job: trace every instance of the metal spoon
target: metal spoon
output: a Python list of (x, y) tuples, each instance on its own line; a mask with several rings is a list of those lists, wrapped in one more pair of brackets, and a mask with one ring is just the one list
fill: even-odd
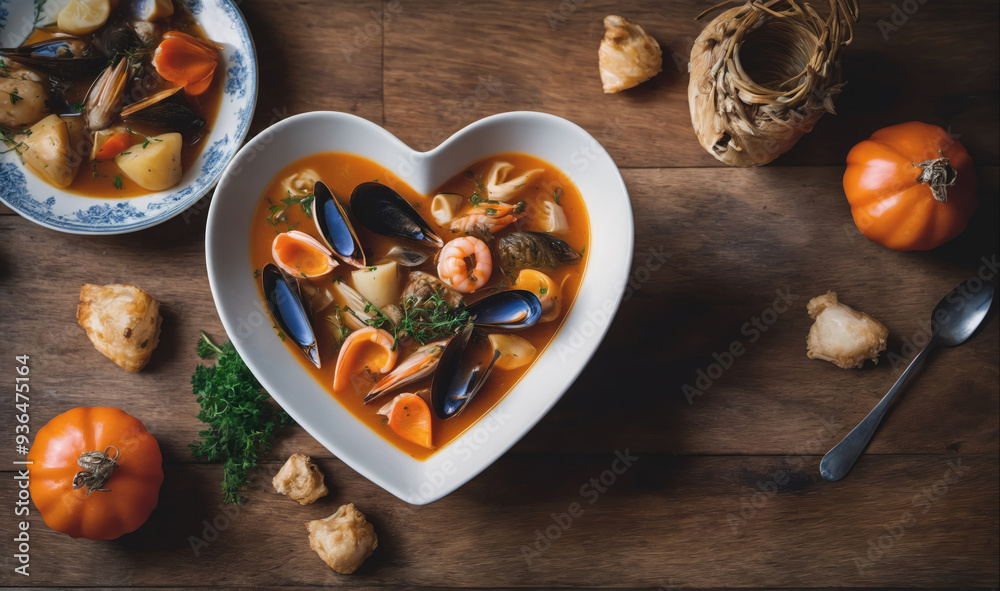
[(940, 346), (953, 347), (964, 343), (976, 330), (987, 316), (995, 291), (995, 285), (992, 279), (982, 280), (977, 276), (973, 276), (948, 293), (933, 310), (931, 321), (931, 337), (927, 346), (918, 353), (882, 400), (846, 437), (826, 454), (819, 465), (822, 477), (830, 481), (837, 481), (845, 476), (864, 450), (894, 398), (932, 349)]

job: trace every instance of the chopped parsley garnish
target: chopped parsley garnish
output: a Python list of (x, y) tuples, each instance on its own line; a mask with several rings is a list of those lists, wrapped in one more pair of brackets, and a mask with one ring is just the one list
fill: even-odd
[(127, 131), (131, 133), (136, 135), (140, 135), (145, 140), (142, 145), (142, 149), (145, 149), (152, 142), (162, 142), (163, 139), (153, 138), (142, 133), (134, 131), (130, 128), (126, 128)]
[(117, 189), (121, 190), (123, 187), (123, 183), (120, 175), (116, 175), (114, 181), (114, 185)]
[(554, 201), (558, 206), (560, 203), (560, 197), (561, 197), (563, 193), (563, 189), (560, 187), (556, 187), (553, 192), (552, 196)]
[(74, 103), (71, 107), (74, 112), (78, 113), (82, 113), (84, 109), (84, 104), (82, 103)]
[(23, 162), (22, 150), (27, 148), (23, 141), (16, 138), (17, 135), (22, 135), (26, 136), (31, 135), (31, 130), (27, 129), (19, 131), (10, 130), (1, 126), (0, 127), (0, 139), (5, 142), (11, 145), (10, 149), (2, 151), (0, 153), (6, 153), (13, 150)]
[(548, 288), (544, 287), (540, 287), (539, 290), (539, 294), (543, 296), (548, 292)]
[(192, 378), (193, 391), (201, 408), (197, 418), (208, 426), (198, 434), (201, 440), (189, 446), (195, 458), (213, 463), (223, 463), (222, 491), (225, 503), (238, 504), (244, 502), (239, 493), (249, 486), (248, 472), (257, 468), (260, 454), (271, 447), (275, 428), (295, 424), (285, 411), (268, 402), (268, 396), (230, 342), (217, 347), (202, 331), (197, 350), (198, 356), (205, 360), (217, 356), (218, 362), (212, 367), (198, 365)]
[(418, 298), (406, 298), (401, 307), (401, 319), (395, 324), (383, 313), (369, 304), (366, 313), (374, 313), (375, 317), (367, 322), (371, 326), (393, 331), (395, 342), (407, 335), (411, 336), (421, 345), (437, 340), (454, 336), (469, 321), (469, 315), (463, 304), (453, 308), (439, 293), (435, 292), (426, 300), (418, 305)]
[[(294, 195), (288, 190), (288, 196), (280, 200), (280, 204), (272, 204), (269, 208), (269, 215), (266, 221), (275, 228), (280, 223), (284, 223), (288, 224), (287, 217), (287, 210), (294, 205), (298, 205), (307, 217), (312, 217), (312, 212), (311, 207), (315, 197), (313, 194), (301, 195)], [(290, 224), (286, 231), (293, 229), (297, 224)]]
[(9, 95), (11, 105), (15, 105), (18, 101), (25, 100), (19, 94), (18, 88), (8, 93)]

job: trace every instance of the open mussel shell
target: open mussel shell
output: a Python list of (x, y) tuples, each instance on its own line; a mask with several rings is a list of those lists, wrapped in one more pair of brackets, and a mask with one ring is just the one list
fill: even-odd
[(352, 226), (342, 205), (326, 184), (321, 181), (316, 181), (314, 188), (313, 217), (320, 234), (336, 256), (345, 262), (358, 268), (366, 267), (365, 255)]
[(116, 64), (108, 66), (97, 78), (89, 90), (85, 99), (83, 115), (86, 126), (90, 131), (99, 131), (108, 128), (120, 112), (121, 100), (129, 80), (128, 59), (122, 58)]
[(470, 349), (469, 345), (472, 334), (475, 328), (474, 324), (467, 324), (448, 344), (441, 355), (431, 386), (431, 407), (438, 418), (444, 420), (456, 416), (464, 410), (486, 381), (500, 355), (499, 351), (493, 352), (492, 358), (484, 370), (482, 361), (469, 354)]
[(485, 297), (467, 306), (470, 322), (478, 326), (494, 329), (509, 330), (518, 330), (530, 327), (537, 323), (542, 315), (542, 307), (538, 297), (531, 292), (524, 290), (505, 290)]
[(122, 18), (118, 18), (97, 30), (93, 36), (95, 46), (108, 58), (136, 52), (142, 49), (144, 45), (131, 25)]
[(107, 58), (103, 56), (86, 40), (73, 36), (62, 36), (13, 48), (0, 48), (0, 56), (22, 66), (66, 80), (78, 79), (99, 72), (107, 63)]
[(268, 263), (262, 270), (261, 277), (266, 304), (271, 315), (280, 330), (289, 338), (293, 340), (307, 358), (317, 367), (321, 366), (317, 342), (312, 326), (310, 316), (304, 303), (298, 283), (295, 279), (272, 263)]
[(418, 267), (424, 263), (429, 257), (425, 253), (405, 248), (397, 245), (393, 247), (386, 253), (385, 258), (406, 267), (411, 268)]
[(433, 232), (428, 224), (410, 204), (394, 190), (387, 186), (377, 182), (365, 182), (355, 188), (351, 196), (351, 208), (356, 220), (370, 230), (378, 234), (407, 239), (439, 248), (443, 246), (443, 240)]
[(121, 113), (122, 117), (127, 120), (139, 120), (161, 128), (168, 129), (172, 131), (183, 132), (191, 129), (203, 127), (206, 122), (189, 108), (180, 92), (184, 87), (175, 87), (154, 94), (144, 99), (125, 107)]

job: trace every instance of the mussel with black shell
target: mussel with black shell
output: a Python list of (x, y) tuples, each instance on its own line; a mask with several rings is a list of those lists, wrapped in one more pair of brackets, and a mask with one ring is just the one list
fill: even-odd
[(63, 79), (74, 80), (98, 73), (109, 61), (90, 42), (75, 36), (61, 36), (13, 48), (0, 48), (0, 57), (30, 69)]
[(189, 108), (184, 98), (181, 87), (175, 87), (154, 94), (142, 100), (127, 106), (121, 112), (121, 117), (127, 121), (132, 120), (142, 121), (157, 127), (173, 131), (182, 132), (203, 127), (206, 121)]
[(313, 328), (308, 306), (305, 305), (301, 291), (296, 279), (270, 262), (261, 271), (262, 287), (267, 307), (279, 330), (296, 344), (302, 352), (317, 368), (321, 367), (317, 341)]
[(442, 420), (453, 418), (462, 412), (484, 385), (500, 355), (500, 351), (493, 351), (491, 357), (484, 359), (470, 345), (476, 325), (469, 323), (456, 336), (451, 339), (441, 354), (436, 371), (433, 377), (430, 394), (431, 401), (430, 405), (435, 415)]
[(353, 215), (360, 224), (377, 234), (411, 240), (415, 242), (439, 248), (445, 245), (443, 241), (413, 207), (401, 196), (396, 191), (385, 185), (377, 182), (366, 182), (358, 185), (352, 193), (350, 202)]
[(456, 336), (449, 341), (440, 356), (431, 386), (431, 406), (438, 419), (448, 419), (458, 415), (465, 408), (487, 380), (501, 354), (500, 350), (492, 350), (489, 356), (484, 357), (483, 353), (473, 340), (474, 333), (477, 328), (511, 331), (528, 328), (536, 324), (541, 316), (541, 304), (533, 293), (521, 290), (509, 290), (496, 293), (481, 299), (468, 306), (469, 321)]
[(314, 200), (312, 205), (313, 217), (320, 235), (338, 258), (355, 267), (362, 268), (366, 266), (365, 254), (354, 229), (343, 206), (339, 200), (324, 182), (316, 181), (313, 192)]

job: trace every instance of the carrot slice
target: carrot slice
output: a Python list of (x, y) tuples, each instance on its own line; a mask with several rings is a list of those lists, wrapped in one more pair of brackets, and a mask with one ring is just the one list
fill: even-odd
[(124, 151), (129, 147), (133, 145), (132, 134), (128, 132), (118, 132), (113, 135), (104, 142), (96, 154), (96, 160), (109, 160), (114, 158)]
[(187, 34), (177, 31), (170, 31), (165, 33), (161, 42), (154, 53), (153, 63), (159, 75), (170, 82), (184, 87), (186, 92), (191, 95), (197, 95), (205, 92), (211, 83), (217, 65), (218, 51), (213, 45)]
[(397, 395), (388, 411), (388, 426), (398, 435), (406, 440), (426, 448), (433, 449), (432, 438), (431, 412), (426, 402), (418, 395), (407, 393)]

